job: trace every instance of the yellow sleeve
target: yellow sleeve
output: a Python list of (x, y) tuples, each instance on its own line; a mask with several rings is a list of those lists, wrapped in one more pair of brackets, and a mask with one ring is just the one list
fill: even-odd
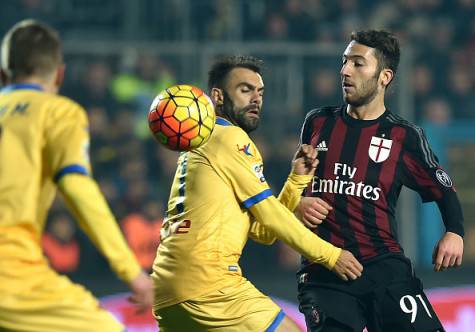
[(47, 121), (47, 130), (45, 130), (45, 155), (49, 170), (54, 177), (55, 182), (66, 173), (72, 173), (91, 174), (91, 168), (89, 158), (89, 126), (87, 116), (85, 110), (80, 106), (69, 99), (60, 97), (55, 100), (51, 107), (50, 115)]
[(62, 176), (58, 182), (58, 187), (65, 199), (68, 206), (79, 222), (81, 227), (96, 246), (107, 259), (118, 277), (124, 281), (129, 282), (139, 275), (141, 268), (134, 255), (129, 248), (119, 228), (117, 223), (108, 206), (96, 182), (88, 176), (73, 173)]
[(251, 225), (248, 235), (248, 237), (257, 242), (261, 244), (268, 245), (272, 245), (277, 239), (272, 231), (261, 224), (255, 220), (254, 220)]
[(271, 196), (250, 207), (250, 211), (256, 219), (256, 222), (273, 232), (277, 238), (281, 240), (310, 260), (323, 265), (329, 269), (333, 268), (341, 253), (341, 249), (323, 240), (304, 226), (294, 215), (273, 196)]
[[(297, 206), (301, 198), (302, 193), (305, 188), (312, 179), (314, 175), (299, 175), (291, 173), (284, 185), (279, 195), (278, 200), (291, 211), (293, 212)], [(270, 245), (274, 243), (276, 239), (275, 235), (268, 229), (258, 222), (253, 222), (248, 236), (255, 241), (263, 244)]]
[(278, 197), (279, 201), (291, 211), (293, 212), (299, 203), (301, 198), (302, 193), (312, 179), (314, 175), (299, 175), (291, 173), (288, 178), (283, 187)]

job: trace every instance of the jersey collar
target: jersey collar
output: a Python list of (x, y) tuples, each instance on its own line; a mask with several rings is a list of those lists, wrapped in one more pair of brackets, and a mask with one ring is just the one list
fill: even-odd
[(371, 120), (362, 120), (354, 118), (347, 113), (347, 105), (343, 105), (341, 109), (341, 114), (344, 121), (347, 124), (354, 127), (361, 127), (359, 128), (367, 127), (371, 126), (382, 121), (389, 114), (389, 110), (385, 109), (384, 113), (379, 116), (378, 118)]
[(233, 126), (233, 124), (227, 120), (223, 118), (219, 117), (217, 117), (216, 120), (216, 124), (224, 126)]
[(15, 84), (11, 84), (6, 86), (0, 90), (0, 93), (6, 93), (17, 90), (32, 90), (43, 91), (43, 87), (41, 85), (32, 83), (19, 83)]

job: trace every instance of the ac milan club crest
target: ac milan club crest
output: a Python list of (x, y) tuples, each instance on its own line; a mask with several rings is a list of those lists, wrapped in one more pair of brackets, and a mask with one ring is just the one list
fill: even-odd
[(453, 184), (451, 179), (447, 173), (443, 170), (439, 168), (439, 169), (436, 170), (436, 176), (439, 182), (446, 187), (451, 188)]
[(370, 157), (374, 162), (379, 163), (385, 161), (389, 156), (392, 144), (392, 140), (382, 138), (373, 136), (371, 139), (371, 141), (368, 152)]

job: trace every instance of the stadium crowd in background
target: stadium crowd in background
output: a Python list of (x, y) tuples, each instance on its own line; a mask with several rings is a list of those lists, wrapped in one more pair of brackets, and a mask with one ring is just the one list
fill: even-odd
[[(396, 33), (404, 45), (412, 45), (415, 66), (411, 78), (417, 123), (428, 122), (444, 124), (456, 119), (475, 120), (475, 96), (475, 0), (409, 0), (390, 1), (350, 0), (327, 1), (323, 0), (297, 0), (195, 1), (143, 0), (132, 3), (136, 11), (128, 11), (113, 0), (100, 1), (100, 6), (91, 1), (83, 2), (51, 0), (20, 0), (2, 4), (0, 31), (3, 35), (14, 22), (27, 17), (39, 18), (57, 28), (64, 39), (110, 39), (126, 41), (130, 38), (159, 41), (259, 41), (324, 43), (345, 43), (349, 31), (369, 26), (388, 29)], [(153, 224), (159, 222), (177, 160), (176, 153), (160, 149), (144, 129), (148, 101), (163, 87), (181, 80), (172, 64), (163, 59), (139, 54), (134, 60), (94, 56), (87, 58), (71, 57), (63, 93), (84, 105), (90, 118), (92, 143), (91, 152), (94, 175), (126, 233), (139, 231), (134, 226), (143, 224), (128, 221), (132, 219)], [(340, 87), (338, 73), (322, 61), (309, 63), (305, 79), (305, 92), (299, 122), (307, 111), (315, 105), (340, 103)], [(69, 238), (79, 244), (79, 263), (65, 267), (71, 274), (106, 273), (105, 263), (80, 233), (74, 230), (75, 224), (63, 223), (63, 228), (72, 227), (67, 233)], [(256, 140), (267, 161), (268, 180), (273, 184), (283, 180), (290, 166), (289, 161), (295, 145), (291, 144), (277, 154), (272, 144)], [(269, 256), (263, 261), (272, 266), (279, 264), (295, 269), (285, 253)], [(58, 227), (49, 227), (46, 242), (51, 244), (51, 238), (63, 241)], [(53, 208), (54, 216), (64, 212), (64, 205), (56, 202)], [(135, 15), (135, 25), (132, 29), (123, 15)], [(88, 262), (97, 261), (92, 267), (82, 263), (86, 255)], [(168, 9), (166, 15), (160, 11), (163, 7)]]

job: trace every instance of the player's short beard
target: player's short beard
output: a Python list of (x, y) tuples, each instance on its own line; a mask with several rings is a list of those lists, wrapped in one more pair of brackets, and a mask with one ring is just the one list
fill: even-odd
[(352, 106), (358, 107), (369, 104), (376, 96), (378, 93), (378, 80), (380, 71), (378, 71), (373, 77), (366, 81), (362, 83), (357, 92), (353, 97), (349, 97), (348, 95), (344, 96), (345, 102)]
[(223, 95), (224, 99), (223, 102), (222, 111), (223, 115), (233, 123), (240, 127), (247, 133), (254, 131), (258, 127), (260, 118), (250, 118), (246, 116), (247, 110), (246, 108), (236, 109), (234, 104), (232, 100), (226, 92), (227, 91), (223, 91)]

